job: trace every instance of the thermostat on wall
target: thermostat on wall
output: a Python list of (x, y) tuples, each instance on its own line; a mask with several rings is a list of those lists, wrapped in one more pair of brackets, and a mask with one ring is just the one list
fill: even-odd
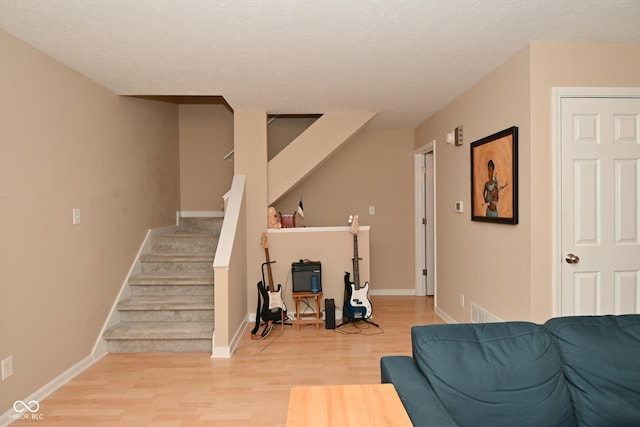
[(462, 213), (464, 208), (464, 206), (463, 201), (456, 201), (455, 204), (455, 212), (460, 213)]

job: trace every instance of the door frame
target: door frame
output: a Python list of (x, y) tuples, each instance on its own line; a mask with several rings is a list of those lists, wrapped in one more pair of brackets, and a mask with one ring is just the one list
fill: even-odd
[(561, 224), (562, 198), (561, 190), (562, 168), (562, 111), (561, 107), (563, 98), (640, 98), (640, 87), (553, 87), (552, 92), (552, 115), (553, 119), (552, 128), (552, 153), (555, 173), (553, 190), (555, 207), (553, 245), (553, 287), (553, 306), (554, 316), (559, 316), (561, 312), (562, 285), (562, 265), (564, 261), (562, 257), (562, 228)]
[(426, 234), (423, 229), (422, 218), (426, 218), (425, 207), (425, 196), (426, 192), (424, 174), (423, 170), (424, 166), (424, 156), (431, 152), (433, 156), (433, 189), (432, 193), (433, 209), (433, 217), (426, 219), (432, 221), (434, 230), (432, 238), (434, 250), (433, 257), (433, 272), (428, 273), (433, 275), (434, 291), (434, 298), (437, 298), (436, 252), (435, 254), (436, 240), (436, 222), (435, 218), (436, 204), (435, 190), (436, 186), (436, 160), (435, 151), (436, 141), (433, 140), (414, 151), (414, 274), (414, 287), (416, 296), (423, 296), (427, 295), (426, 282), (422, 270), (422, 265), (426, 257), (425, 249), (426, 243)]

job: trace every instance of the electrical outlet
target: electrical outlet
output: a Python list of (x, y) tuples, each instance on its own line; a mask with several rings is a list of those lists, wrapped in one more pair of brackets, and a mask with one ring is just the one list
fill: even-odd
[(464, 308), (465, 306), (464, 294), (460, 293), (462, 294), (459, 294), (459, 302), (460, 306)]
[(10, 356), (2, 360), (1, 365), (1, 376), (3, 381), (7, 379), (13, 375), (13, 361), (12, 356)]

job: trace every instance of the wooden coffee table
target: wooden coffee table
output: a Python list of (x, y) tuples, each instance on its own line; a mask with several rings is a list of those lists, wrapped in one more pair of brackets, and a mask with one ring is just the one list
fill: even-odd
[(392, 384), (365, 384), (361, 385), (302, 386), (291, 388), (287, 419), (287, 427), (314, 426), (346, 426), (389, 427), (412, 427), (412, 424)]

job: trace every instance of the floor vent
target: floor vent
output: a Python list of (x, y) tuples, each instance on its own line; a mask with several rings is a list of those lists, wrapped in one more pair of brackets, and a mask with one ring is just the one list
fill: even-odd
[(489, 323), (502, 322), (503, 320), (492, 314), (483, 308), (472, 302), (471, 307), (471, 317), (472, 323)]

